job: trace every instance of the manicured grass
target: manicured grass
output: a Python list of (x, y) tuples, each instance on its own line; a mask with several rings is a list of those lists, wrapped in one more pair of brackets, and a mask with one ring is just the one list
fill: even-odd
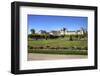
[(29, 49), (28, 52), (31, 53), (36, 53), (49, 54), (57, 54), (70, 55), (87, 55), (87, 51), (85, 49), (84, 51), (80, 50), (67, 50), (63, 49), (57, 50), (52, 49), (54, 50), (50, 49), (36, 49), (38, 50), (34, 49)]
[[(36, 53), (51, 54), (62, 54), (69, 55), (67, 54), (72, 55), (87, 55), (88, 53), (87, 54), (87, 49), (84, 48), (85, 46), (87, 48), (87, 40), (81, 40), (77, 41), (79, 40), (74, 41), (70, 41), (65, 38), (59, 38), (57, 39), (47, 39), (49, 40), (42, 39), (38, 40), (28, 39), (28, 46), (29, 46), (33, 48), (28, 48), (28, 53)], [(39, 48), (42, 47), (44, 48)], [(47, 47), (48, 46), (50, 47)], [(73, 47), (75, 48), (72, 48)], [(55, 49), (52, 49), (53, 48)], [(81, 49), (78, 49), (79, 48)]]
[(59, 38), (57, 39), (52, 39), (44, 40), (46, 39), (40, 40), (30, 40), (29, 38), (28, 43), (28, 45), (31, 46), (35, 47), (39, 47), (43, 46), (44, 47), (48, 46), (53, 47), (69, 47), (67, 48), (76, 47), (81, 47), (79, 48), (87, 47), (87, 41), (86, 40), (78, 41), (69, 41), (64, 38)]

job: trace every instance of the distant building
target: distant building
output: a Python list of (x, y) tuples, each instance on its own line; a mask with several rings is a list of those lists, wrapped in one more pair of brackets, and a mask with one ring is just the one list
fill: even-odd
[(48, 33), (51, 35), (61, 35), (60, 32), (61, 31), (52, 31)]
[(72, 31), (64, 30), (60, 29), (62, 30), (53, 30), (49, 32), (46, 32), (45, 30), (41, 30), (37, 33), (40, 34), (45, 34), (56, 35), (60, 36), (61, 35), (83, 35), (84, 33), (84, 29), (82, 28), (79, 29), (81, 30)]
[(84, 29), (81, 28), (80, 30), (72, 31), (65, 30), (64, 32), (64, 30), (56, 31), (52, 31), (48, 34), (57, 35), (65, 35), (63, 34), (68, 35), (80, 35), (84, 34)]
[(37, 33), (40, 34), (46, 34), (49, 33), (44, 30), (41, 30)]

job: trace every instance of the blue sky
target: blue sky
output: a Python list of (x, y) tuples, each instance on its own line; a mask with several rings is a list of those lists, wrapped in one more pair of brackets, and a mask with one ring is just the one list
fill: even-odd
[(59, 30), (63, 28), (65, 28), (70, 31), (72, 31), (79, 30), (82, 26), (82, 28), (87, 29), (88, 23), (88, 17), (84, 17), (72, 16), (58, 16), (44, 15), (28, 15), (28, 32), (29, 34), (31, 29), (35, 29), (36, 33), (37, 32), (40, 30), (45, 30), (49, 32), (50, 31), (55, 30)]

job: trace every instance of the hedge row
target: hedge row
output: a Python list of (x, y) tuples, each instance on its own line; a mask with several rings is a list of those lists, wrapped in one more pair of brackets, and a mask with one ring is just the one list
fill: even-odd
[(86, 47), (54, 47), (46, 46), (42, 46), (38, 47), (28, 46), (29, 49), (74, 49), (78, 50), (76, 49), (81, 50), (88, 50), (88, 48)]
[(89, 53), (86, 51), (82, 51), (80, 50), (81, 51), (71, 50), (66, 50), (68, 51), (64, 50), (50, 50), (52, 49), (44, 50), (38, 50), (40, 49), (36, 50), (29, 49), (28, 52), (29, 53), (36, 53), (49, 54), (58, 54), (71, 55), (87, 55)]
[(38, 39), (50, 39), (48, 38), (53, 39), (61, 37), (69, 37), (69, 40), (72, 40), (74, 38), (81, 38), (79, 39), (86, 37), (83, 35), (64, 35), (66, 36), (62, 35), (58, 36), (59, 35), (55, 35), (43, 34), (29, 34), (28, 36), (29, 38)]

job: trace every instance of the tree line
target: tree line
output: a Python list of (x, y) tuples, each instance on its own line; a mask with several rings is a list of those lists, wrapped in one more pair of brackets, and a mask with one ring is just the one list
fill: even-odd
[[(36, 40), (41, 39), (46, 39), (44, 40), (51, 39), (64, 38), (64, 37), (69, 38), (67, 39), (71, 41), (75, 39), (78, 40), (79, 40), (83, 38), (87, 38), (88, 34), (87, 36), (87, 32), (84, 32), (84, 34), (77, 35), (79, 34), (73, 35), (65, 35), (65, 33), (62, 35), (58, 36), (58, 35), (44, 34), (36, 34), (34, 29), (29, 30), (31, 31), (31, 34), (28, 34), (28, 37)], [(67, 29), (63, 28), (64, 31)]]

